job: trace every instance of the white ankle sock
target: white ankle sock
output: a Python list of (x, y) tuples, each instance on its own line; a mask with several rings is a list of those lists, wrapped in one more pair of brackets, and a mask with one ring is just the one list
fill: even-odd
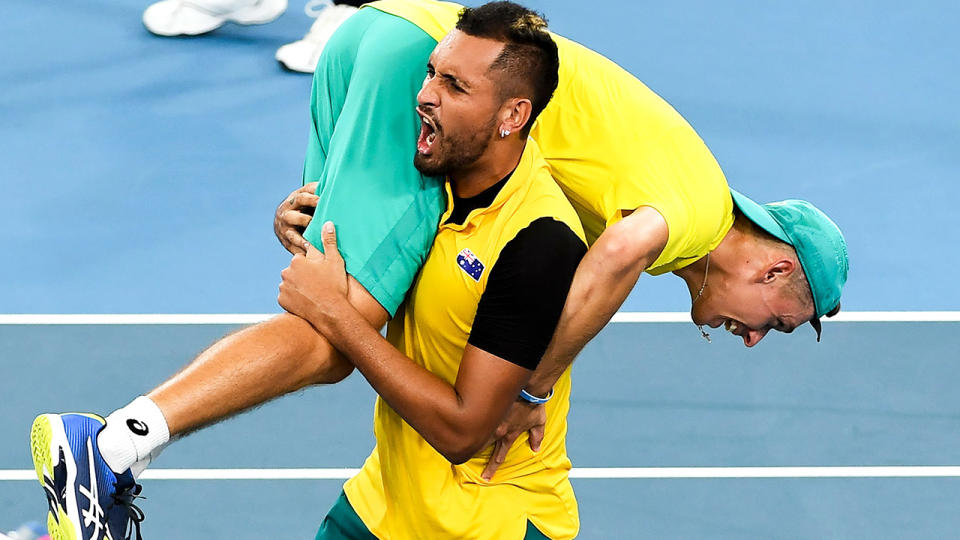
[[(106, 419), (106, 425), (99, 434), (97, 441), (100, 452), (107, 465), (115, 472), (122, 473), (138, 462), (146, 459), (148, 464), (156, 455), (169, 440), (169, 429), (160, 409), (153, 401), (144, 396), (140, 396), (128, 405), (111, 413)], [(139, 467), (141, 473), (144, 467)]]
[(139, 478), (142, 473), (162, 452), (172, 441), (169, 441), (151, 452), (148, 456), (133, 463), (130, 467), (130, 471), (135, 479)]

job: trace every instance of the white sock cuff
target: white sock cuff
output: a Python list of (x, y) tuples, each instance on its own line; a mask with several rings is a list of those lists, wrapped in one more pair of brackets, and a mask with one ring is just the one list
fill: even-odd
[(119, 472), (126, 471), (136, 462), (144, 459), (169, 441), (169, 429), (160, 408), (151, 400), (141, 395), (128, 405), (111, 413), (106, 419), (106, 426), (98, 437), (98, 444), (103, 457), (112, 470)]
[[(151, 399), (145, 396), (140, 396), (124, 408), (119, 410), (130, 416), (124, 420), (134, 420), (134, 422), (125, 422), (132, 433), (140, 434), (144, 429), (148, 431), (144, 436), (146, 440), (150, 441), (151, 448), (146, 454), (167, 443), (170, 439), (169, 428), (161, 410)], [(145, 425), (138, 430), (135, 422), (138, 420)]]

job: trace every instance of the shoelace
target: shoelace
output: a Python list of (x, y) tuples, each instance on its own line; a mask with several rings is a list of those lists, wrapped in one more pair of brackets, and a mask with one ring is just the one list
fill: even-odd
[[(122, 491), (115, 491), (113, 498), (116, 504), (124, 507), (129, 518), (124, 533), (125, 540), (132, 540), (131, 534), (135, 528), (136, 534), (136, 540), (142, 540), (140, 524), (145, 518), (143, 511), (134, 504), (135, 499), (140, 498), (146, 498), (139, 495), (142, 489), (141, 485), (135, 483)], [(117, 490), (119, 486), (114, 482), (114, 489)]]
[(309, 0), (304, 7), (304, 11), (307, 16), (313, 18), (317, 18), (324, 9), (328, 7), (332, 7), (334, 5), (332, 0)]
[(309, 0), (304, 8), (305, 13), (310, 17), (315, 19), (313, 23), (302, 41), (309, 42), (315, 44), (328, 40), (334, 29), (344, 20), (344, 12), (338, 11), (338, 6), (331, 0)]

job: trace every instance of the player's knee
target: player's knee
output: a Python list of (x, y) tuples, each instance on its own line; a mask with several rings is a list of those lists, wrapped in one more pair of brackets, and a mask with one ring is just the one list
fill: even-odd
[(344, 357), (319, 333), (316, 333), (309, 352), (304, 358), (305, 367), (309, 373), (308, 378), (310, 384), (333, 384), (341, 381), (352, 373), (354, 366)]
[(316, 384), (331, 384), (341, 381), (353, 371), (353, 366), (340, 355), (333, 346), (306, 321), (288, 313), (283, 313), (268, 322), (276, 336), (275, 342), (284, 350), (278, 355), (285, 358), (286, 369), (295, 372), (296, 387), (301, 388)]
[(354, 371), (354, 366), (327, 343), (325, 343), (326, 347), (321, 355), (319, 354), (311, 360), (313, 364), (311, 384), (335, 384), (347, 378)]

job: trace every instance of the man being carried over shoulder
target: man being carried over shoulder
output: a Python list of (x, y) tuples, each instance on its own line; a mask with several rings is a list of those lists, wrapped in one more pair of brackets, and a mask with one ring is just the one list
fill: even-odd
[(575, 269), (587, 249), (578, 217), (549, 173), (535, 142), (526, 138), (532, 122), (544, 107), (557, 84), (557, 52), (541, 18), (516, 4), (501, 3), (463, 11), (456, 26), (433, 51), (418, 99), (422, 125), (414, 164), (423, 174), (447, 176), (448, 205), (433, 246), (408, 297), (383, 338), (346, 299), (346, 275), (331, 222), (324, 225), (322, 254), (307, 243), (307, 256), (296, 256), (284, 275), (279, 300), (285, 309), (309, 321), (360, 370), (379, 395), (375, 416), (376, 448), (325, 520), (317, 538), (369, 538), (370, 532), (381, 538), (573, 538), (579, 526), (564, 442), (570, 385), (569, 374), (559, 379), (550, 404), (549, 441), (537, 456), (529, 450), (512, 454), (494, 483), (480, 479), (490, 453), (478, 454), (491, 440), (496, 427), (536, 367), (552, 335)]
[[(837, 225), (809, 202), (792, 200), (760, 205), (730, 188), (721, 167), (697, 133), (677, 111), (633, 75), (600, 54), (566, 38), (554, 35), (560, 59), (559, 82), (553, 98), (532, 127), (530, 136), (538, 144), (552, 174), (578, 212), (590, 247), (577, 271), (555, 335), (541, 363), (525, 389), (532, 396), (545, 396), (582, 348), (606, 325), (643, 274), (658, 275), (672, 273), (684, 279), (690, 293), (692, 320), (699, 326), (724, 327), (752, 348), (771, 330), (789, 332), (809, 321), (820, 333), (820, 318), (837, 313), (848, 267), (846, 244)], [(430, 0), (381, 0), (368, 5), (411, 21), (438, 41), (453, 27), (460, 5)], [(542, 436), (543, 408), (518, 402), (498, 432), (504, 435), (484, 476), (489, 479), (515, 439), (532, 426), (530, 445), (537, 447)]]

